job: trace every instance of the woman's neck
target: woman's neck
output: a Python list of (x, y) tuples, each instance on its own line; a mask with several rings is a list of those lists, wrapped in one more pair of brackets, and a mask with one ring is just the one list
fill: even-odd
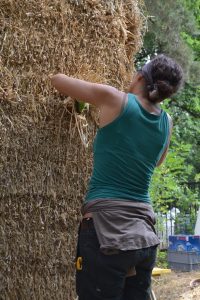
[(159, 103), (154, 103), (149, 100), (148, 99), (146, 94), (147, 94), (145, 82), (143, 79), (141, 79), (135, 83), (134, 80), (130, 86), (129, 91), (131, 93), (132, 93), (137, 96), (138, 99), (142, 106), (149, 112), (153, 114), (159, 115), (161, 113), (161, 109), (160, 108)]
[(149, 112), (153, 114), (159, 115), (161, 113), (161, 109), (159, 103), (153, 103), (150, 101), (145, 97), (143, 95), (134, 93), (137, 97), (138, 100), (143, 107)]

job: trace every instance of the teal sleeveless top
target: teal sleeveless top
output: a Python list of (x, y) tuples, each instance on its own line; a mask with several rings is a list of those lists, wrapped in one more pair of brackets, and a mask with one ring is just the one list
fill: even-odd
[(100, 199), (121, 199), (145, 202), (150, 203), (150, 199), (148, 190), (153, 172), (168, 142), (169, 132), (169, 123), (167, 115), (163, 110), (160, 115), (152, 114), (145, 110), (137, 99), (134, 94), (128, 94), (128, 101), (120, 115), (113, 121), (107, 125), (99, 129), (94, 141), (94, 155), (93, 172), (89, 184), (88, 191), (86, 195), (85, 202)]

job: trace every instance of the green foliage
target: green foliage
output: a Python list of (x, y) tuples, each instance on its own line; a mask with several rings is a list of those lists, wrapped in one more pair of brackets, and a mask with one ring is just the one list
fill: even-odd
[(175, 223), (175, 234), (186, 234), (190, 235), (194, 234), (194, 230), (196, 222), (196, 214), (195, 210), (191, 210), (190, 213), (185, 214), (185, 213), (182, 212), (176, 216)]
[(200, 71), (200, 64), (196, 61), (199, 53), (199, 13), (198, 15), (199, 7), (199, 0), (194, 0), (193, 4), (189, 3), (192, 1), (180, 0), (170, 0), (166, 1), (156, 0), (145, 0), (146, 10), (146, 14), (148, 17), (148, 29), (144, 38), (144, 45), (142, 51), (138, 54), (136, 62), (144, 62), (156, 53), (165, 53), (179, 61), (184, 68), (187, 81), (194, 73), (197, 76), (193, 76), (193, 80), (199, 79)]
[[(197, 181), (195, 178), (196, 174), (200, 173), (200, 157), (199, 153), (200, 135), (200, 128), (199, 124), (200, 112), (200, 88), (195, 88), (188, 84), (186, 84), (184, 89), (181, 94), (177, 96), (168, 103), (174, 122), (174, 128), (173, 132), (174, 140), (178, 143), (183, 142), (191, 145), (191, 150), (189, 154), (186, 159), (185, 163), (193, 165), (193, 173), (189, 176), (188, 181)], [(173, 143), (171, 147), (175, 146)]]
[(182, 31), (181, 36), (183, 39), (194, 52), (194, 56), (195, 60), (200, 60), (200, 35), (199, 33), (195, 35), (196, 34), (191, 35), (185, 32), (183, 32)]
[(167, 257), (167, 253), (166, 251), (162, 251), (158, 250), (157, 255), (156, 267), (162, 268), (166, 268), (170, 267), (168, 265)]
[[(191, 145), (182, 143), (174, 145), (170, 150), (165, 163), (158, 168), (156, 170), (152, 179), (152, 182), (150, 192), (154, 207), (156, 211), (159, 211), (164, 213), (168, 211), (171, 206), (179, 207), (187, 210), (191, 203), (195, 203), (198, 202), (198, 194), (190, 190), (185, 183), (188, 179), (188, 177), (192, 174), (193, 170), (193, 165), (185, 163), (188, 156), (191, 151)], [(171, 141), (174, 143), (177, 141)]]
[(196, 21), (199, 25), (200, 23), (200, 0), (182, 0), (182, 2), (185, 6), (187, 8), (191, 11), (192, 11), (196, 19)]
[(150, 192), (154, 207), (158, 211), (164, 212), (168, 211), (170, 207), (177, 206), (182, 212), (186, 213), (192, 205), (198, 205), (200, 193), (200, 157), (199, 153), (200, 137), (200, 128), (199, 124), (200, 110), (200, 11), (200, 0), (170, 0), (166, 1), (156, 0), (145, 0), (148, 19), (148, 30), (144, 38), (144, 44), (143, 48), (137, 57), (136, 62), (139, 67), (150, 58), (157, 53), (165, 53), (172, 57), (181, 63), (185, 71), (185, 86), (179, 94), (172, 98), (164, 101), (162, 108), (169, 113), (172, 117), (174, 125), (172, 139), (168, 156), (165, 162), (161, 167), (157, 169), (153, 177)]
[(82, 114), (82, 112), (87, 106), (87, 104), (83, 102), (79, 101), (76, 100), (75, 103), (75, 108), (76, 112), (80, 114), (81, 112)]

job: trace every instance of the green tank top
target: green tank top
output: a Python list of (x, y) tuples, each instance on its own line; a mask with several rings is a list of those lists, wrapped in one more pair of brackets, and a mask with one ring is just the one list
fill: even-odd
[(93, 172), (89, 184), (88, 191), (86, 195), (85, 202), (98, 199), (121, 199), (145, 202), (150, 203), (149, 190), (149, 186), (153, 172), (168, 142), (169, 132), (169, 123), (167, 115), (163, 110), (160, 115), (152, 114), (145, 110), (137, 99), (134, 94), (128, 94), (128, 101), (120, 115), (113, 121), (104, 127), (99, 129), (94, 141), (94, 155)]

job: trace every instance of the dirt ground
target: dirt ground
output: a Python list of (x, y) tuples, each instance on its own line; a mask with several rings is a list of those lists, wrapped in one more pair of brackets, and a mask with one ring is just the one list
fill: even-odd
[(159, 277), (154, 277), (153, 282), (153, 289), (156, 295), (156, 299), (159, 300), (200, 300), (200, 284), (193, 288), (189, 287), (192, 280), (196, 279), (200, 279), (200, 271), (196, 272), (190, 272), (176, 273), (172, 271), (172, 273), (164, 275), (158, 278)]

